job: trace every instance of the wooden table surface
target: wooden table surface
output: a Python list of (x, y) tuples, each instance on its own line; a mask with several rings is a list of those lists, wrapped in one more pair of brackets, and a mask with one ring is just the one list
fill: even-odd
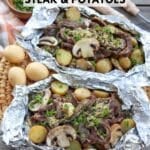
[[(133, 22), (137, 25), (146, 30), (150, 32), (150, 22), (149, 24), (144, 21), (140, 18), (138, 17), (132, 16), (127, 13), (121, 8), (114, 8), (116, 9), (125, 15)], [(146, 18), (150, 20), (150, 0), (132, 0), (137, 4), (141, 11), (141, 14), (145, 16)], [(0, 141), (0, 150), (14, 150), (10, 148), (9, 148), (6, 146)]]
[[(132, 16), (126, 12), (121, 8), (114, 8), (116, 9), (122, 13), (126, 16), (133, 22), (137, 25), (145, 30), (149, 31), (150, 33), (150, 23), (148, 23), (143, 20), (139, 17)], [(150, 20), (150, 0), (131, 0), (134, 1), (136, 3), (140, 10), (140, 13), (145, 17)]]

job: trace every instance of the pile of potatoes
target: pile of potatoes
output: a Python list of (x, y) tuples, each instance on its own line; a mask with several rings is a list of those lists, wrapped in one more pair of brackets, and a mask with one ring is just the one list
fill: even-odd
[(19, 85), (26, 85), (27, 83), (27, 79), (31, 81), (37, 81), (42, 80), (48, 77), (49, 75), (49, 71), (47, 67), (42, 64), (38, 62), (32, 62), (27, 65), (25, 69), (21, 67), (20, 66), (21, 63), (25, 61), (25, 57), (26, 55), (25, 50), (21, 47), (17, 45), (13, 44), (15, 45), (10, 45), (5, 48), (3, 52), (3, 56), (12, 64), (14, 65), (9, 69), (8, 73), (8, 77), (9, 81), (12, 86)]
[[(70, 87), (66, 84), (62, 83), (58, 81), (53, 81), (51, 84), (51, 89), (54, 94), (57, 94), (62, 96), (66, 94), (68, 92), (69, 88)], [(76, 97), (78, 101), (80, 101), (84, 100), (88, 98), (92, 95), (92, 93), (89, 89), (85, 88), (81, 88), (83, 87), (79, 88), (76, 88), (74, 92), (74, 96)], [(107, 98), (111, 95), (108, 94), (110, 93), (102, 90), (93, 90), (93, 94), (98, 98)]]

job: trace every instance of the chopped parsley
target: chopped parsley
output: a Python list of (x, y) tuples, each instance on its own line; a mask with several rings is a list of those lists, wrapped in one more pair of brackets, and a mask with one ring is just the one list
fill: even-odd
[(80, 115), (75, 118), (74, 117), (73, 124), (75, 126), (77, 126), (81, 124), (85, 124), (89, 126), (98, 127), (100, 124), (102, 119), (103, 119), (109, 116), (110, 114), (110, 110), (108, 105), (106, 104), (105, 104), (100, 103), (96, 104), (90, 108), (88, 108), (87, 112), (86, 110), (80, 114)]
[(107, 27), (103, 27), (102, 31), (108, 34), (111, 33), (111, 29), (106, 26)]
[(81, 40), (81, 38), (82, 38), (80, 34), (77, 34), (73, 35), (74, 40), (77, 41)]
[(110, 112), (110, 110), (108, 106), (104, 106), (102, 109), (101, 113), (100, 114), (101, 117), (104, 118), (109, 116)]
[(15, 8), (21, 11), (28, 12), (32, 12), (33, 8), (34, 7), (27, 7), (23, 6), (23, 0), (13, 0), (13, 5), (14, 3)]
[(73, 123), (74, 126), (79, 126), (81, 124), (85, 124), (86, 122), (86, 115), (85, 114), (81, 114), (75, 118), (72, 123)]
[(36, 103), (42, 103), (43, 95), (38, 93), (39, 94), (35, 94), (33, 98), (33, 99), (35, 102)]
[(47, 123), (49, 122), (44, 121), (46, 122), (39, 122), (39, 125), (46, 126), (50, 125)]
[(45, 116), (47, 117), (51, 117), (55, 115), (56, 115), (56, 111), (54, 110), (48, 110), (45, 112)]

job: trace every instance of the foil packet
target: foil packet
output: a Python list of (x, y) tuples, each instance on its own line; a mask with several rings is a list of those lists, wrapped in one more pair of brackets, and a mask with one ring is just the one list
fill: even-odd
[[(4, 114), (4, 116), (1, 125), (1, 129), (3, 133), (2, 137), (4, 142), (8, 145), (20, 149), (25, 149), (30, 148), (35, 149), (37, 148), (43, 150), (59, 150), (62, 148), (52, 147), (48, 147), (45, 145), (38, 146), (30, 142), (28, 138), (28, 133), (29, 127), (26, 121), (26, 118), (28, 114), (28, 103), (29, 99), (28, 95), (31, 93), (40, 91), (44, 89), (49, 86), (50, 82), (54, 79), (56, 79), (73, 87), (79, 86), (83, 86), (89, 88), (94, 89), (94, 86), (90, 85), (91, 86), (85, 84), (87, 83), (82, 82), (82, 78), (77, 79), (72, 77), (70, 78), (69, 79), (67, 74), (53, 74), (53, 76), (46, 79), (33, 84), (34, 85), (24, 86), (17, 86), (15, 89), (13, 93), (14, 98), (12, 102)], [(123, 102), (122, 109), (127, 110), (131, 110), (133, 114), (133, 116), (132, 116), (136, 123), (136, 128), (133, 129), (128, 132), (124, 135), (122, 137), (115, 147), (114, 150), (128, 150), (135, 149), (139, 150), (148, 148), (150, 145), (149, 139), (150, 135), (150, 103), (142, 92), (141, 87), (136, 87), (132, 86), (128, 87), (127, 85), (130, 85), (130, 81), (126, 85), (121, 83), (121, 80), (119, 85), (116, 81), (115, 85), (118, 90), (117, 91), (118, 95), (122, 101)], [(99, 88), (97, 85), (97, 89), (101, 89), (101, 85)], [(144, 84), (144, 80), (143, 80), (143, 86)], [(133, 77), (136, 78), (137, 76)]]
[[(113, 82), (119, 78), (122, 78), (126, 76), (126, 74), (131, 73), (135, 70), (137, 70), (139, 65), (136, 66), (131, 69), (126, 73), (122, 71), (118, 70), (114, 70), (108, 73), (104, 74), (77, 69), (60, 66), (52, 55), (44, 50), (38, 47), (39, 39), (43, 33), (43, 29), (50, 25), (54, 22), (58, 15), (60, 10), (59, 8), (48, 8), (45, 6), (38, 7), (33, 10), (33, 15), (23, 30), (21, 36), (19, 34), (17, 37), (17, 43), (19, 44), (27, 50), (27, 52), (31, 57), (34, 61), (38, 61), (44, 64), (50, 69), (54, 70), (57, 72), (64, 73), (72, 75), (79, 77), (84, 76), (87, 80), (87, 78), (91, 80), (96, 80), (103, 83), (107, 83), (108, 84)], [(146, 71), (146, 76), (150, 76), (149, 65), (150, 67), (150, 48), (149, 50), (150, 44), (150, 35), (148, 32), (141, 29), (132, 23), (127, 19), (123, 17), (117, 16), (107, 16), (101, 15), (94, 10), (90, 8), (81, 6), (79, 9), (82, 14), (86, 16), (90, 16), (94, 15), (99, 17), (104, 20), (107, 20), (108, 22), (117, 24), (122, 28), (131, 32), (131, 33), (135, 33), (139, 34), (140, 37), (139, 41), (141, 42), (143, 49), (145, 57), (145, 62), (143, 67), (142, 68), (145, 73)]]

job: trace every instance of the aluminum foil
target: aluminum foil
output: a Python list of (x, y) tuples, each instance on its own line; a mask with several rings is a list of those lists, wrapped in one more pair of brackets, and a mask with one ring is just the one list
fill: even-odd
[[(29, 141), (28, 136), (28, 131), (29, 127), (26, 120), (28, 113), (28, 103), (29, 99), (28, 95), (31, 93), (40, 91), (45, 89), (49, 86), (51, 81), (54, 79), (56, 79), (73, 87), (85, 87), (93, 89), (95, 88), (97, 89), (101, 89), (100, 86), (92, 84), (89, 82), (88, 84), (84, 82), (81, 78), (77, 78), (69, 77), (69, 79), (67, 74), (53, 74), (53, 77), (48, 77), (50, 78), (38, 82), (28, 86), (17, 86), (13, 92), (14, 99), (13, 100), (9, 107), (6, 109), (1, 125), (1, 129), (3, 133), (3, 137), (2, 135), (3, 140), (6, 144), (16, 148), (22, 149), (33, 148), (38, 148), (42, 150), (53, 150), (58, 149), (56, 150), (60, 150), (63, 148), (53, 147), (48, 147), (44, 145), (43, 146), (39, 146), (34, 144)], [(13, 121), (13, 125), (12, 123)]]
[[(83, 86), (89, 88), (95, 88), (93, 84), (87, 85), (89, 84), (83, 83), (81, 78), (79, 79), (73, 77), (69, 77), (69, 79), (67, 74), (54, 74), (53, 77), (49, 77), (48, 79), (38, 82), (32, 85), (26, 86), (17, 86), (14, 91), (13, 94), (14, 98), (12, 102), (4, 114), (4, 117), (2, 121), (1, 127), (3, 134), (3, 140), (6, 144), (16, 148), (22, 149), (33, 148), (38, 148), (42, 150), (58, 150), (61, 148), (43, 146), (39, 146), (34, 144), (29, 141), (28, 136), (28, 125), (26, 121), (26, 117), (28, 114), (28, 96), (30, 93), (39, 91), (43, 90), (48, 87), (50, 83), (53, 79), (54, 78), (58, 80), (74, 87), (79, 86)], [(128, 110), (132, 110), (133, 114), (133, 116), (132, 116), (136, 123), (136, 128), (131, 130), (123, 136), (122, 137), (115, 147), (114, 150), (131, 150), (136, 148), (138, 150), (144, 149), (150, 145), (149, 139), (150, 137), (150, 104), (148, 99), (141, 87), (129, 86), (130, 84), (130, 80), (126, 84), (122, 83), (124, 81), (123, 80), (115, 83), (114, 84), (115, 86), (118, 90), (118, 94), (124, 104), (122, 108)], [(143, 78), (144, 80), (140, 82), (144, 84), (142, 85), (150, 85), (147, 81)], [(138, 77), (137, 75), (133, 76), (135, 77), (131, 77), (131, 80)], [(101, 86), (97, 86), (96, 89), (101, 89)], [(136, 74), (142, 74), (141, 73), (141, 72), (137, 72)]]
[[(84, 86), (89, 88), (98, 89), (103, 89), (109, 91), (117, 91), (119, 96), (123, 102), (122, 109), (132, 109), (133, 117), (136, 122), (136, 128), (130, 131), (122, 137), (114, 149), (117, 150), (130, 150), (135, 149), (139, 150), (147, 148), (150, 146), (150, 105), (149, 101), (147, 96), (141, 87), (144, 86), (150, 86), (150, 79), (149, 81), (150, 73), (150, 58), (149, 60), (150, 54), (150, 37), (149, 33), (139, 28), (124, 18), (122, 18), (115, 16), (103, 16), (97, 13), (93, 10), (89, 8), (85, 7), (80, 8), (81, 12), (86, 15), (90, 15), (94, 14), (103, 19), (105, 19), (112, 23), (117, 23), (124, 28), (132, 31), (140, 33), (140, 40), (143, 45), (144, 52), (145, 56), (145, 64), (137, 66), (133, 68), (127, 73), (117, 70), (111, 72), (106, 74), (95, 73), (86, 71), (82, 71), (77, 69), (68, 68), (60, 66), (58, 64), (52, 56), (52, 55), (36, 46), (40, 37), (42, 33), (42, 29), (53, 23), (59, 12), (59, 8), (54, 8), (49, 11), (45, 6), (41, 8), (39, 7), (35, 9), (33, 15), (30, 20), (25, 27), (23, 31), (21, 36), (17, 36), (17, 42), (27, 50), (27, 52), (32, 60), (40, 62), (46, 65), (50, 69), (54, 70), (59, 74), (54, 74), (53, 77), (72, 86)], [(26, 146), (37, 147), (41, 149), (46, 150), (57, 149), (53, 147), (51, 148), (44, 146), (39, 147), (29, 142), (27, 136), (28, 126), (25, 121), (25, 116), (27, 115), (28, 93), (36, 91), (41, 90), (45, 88), (50, 84), (51, 78), (50, 78), (43, 81), (41, 81), (30, 86), (17, 87), (13, 93), (14, 99), (11, 104), (6, 111), (2, 122), (3, 140), (5, 143), (14, 147), (21, 147), (22, 150)], [(32, 25), (36, 25), (35, 27)]]
[[(34, 61), (38, 61), (44, 64), (50, 69), (52, 69), (60, 73), (65, 73), (69, 75), (73, 75), (78, 78), (84, 76), (85, 81), (87, 79), (94, 82), (94, 81), (98, 81), (100, 83), (105, 83), (110, 84), (121, 78), (125, 77), (126, 73), (122, 71), (116, 70), (114, 70), (106, 74), (104, 74), (93, 72), (85, 71), (77, 69), (60, 66), (55, 60), (55, 58), (49, 53), (42, 49), (37, 46), (39, 41), (40, 36), (42, 35), (43, 31), (42, 29), (47, 27), (47, 26), (52, 24), (55, 19), (57, 18), (57, 14), (59, 13), (59, 9), (53, 8), (50, 9), (45, 6), (41, 6), (43, 7), (38, 7), (34, 10), (33, 15), (25, 27), (22, 33), (22, 36), (17, 36), (17, 42), (26, 49), (28, 53)], [(122, 18), (118, 16), (107, 16), (101, 15), (92, 9), (91, 9), (87, 7), (79, 7), (80, 10), (83, 15), (90, 16), (94, 14), (95, 15), (99, 17), (112, 23), (118, 24), (123, 28), (127, 30), (130, 30), (131, 32), (140, 34), (140, 42), (142, 43), (145, 56), (145, 63), (143, 69), (147, 76), (150, 76), (150, 48), (149, 50), (150, 44), (150, 34), (131, 23), (129, 20), (123, 17)], [(135, 68), (140, 68), (136, 66), (130, 70), (129, 73), (132, 73)], [(53, 9), (55, 10), (53, 15), (53, 10), (49, 15), (48, 11)], [(47, 18), (46, 21), (44, 16), (48, 16), (49, 19), (53, 17), (53, 19), (49, 20)], [(32, 25), (36, 23), (35, 27)], [(29, 32), (29, 30), (31, 31), (33, 32)]]

